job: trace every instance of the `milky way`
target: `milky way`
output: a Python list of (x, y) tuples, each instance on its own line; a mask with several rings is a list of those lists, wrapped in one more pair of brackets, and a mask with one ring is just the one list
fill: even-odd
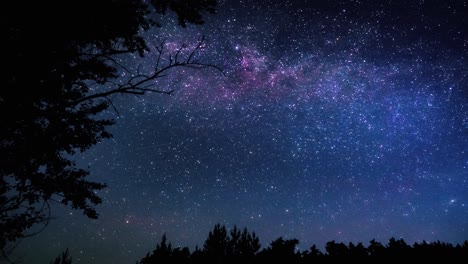
[[(39, 252), (45, 263), (68, 246), (76, 263), (132, 263), (153, 249), (164, 232), (175, 245), (201, 247), (209, 231), (216, 223), (243, 226), (256, 231), (265, 247), (276, 237), (299, 238), (302, 251), (317, 243), (320, 249), (328, 240), (369, 242), (373, 238), (384, 243), (391, 237), (403, 237), (407, 242), (440, 240), (456, 244), (468, 238), (468, 100), (467, 21), (462, 14), (467, 7), (467, 1), (384, 1), (312, 1), (278, 1), (255, 3), (241, 1), (237, 4), (220, 2), (217, 15), (207, 18), (205, 25), (183, 29), (166, 19), (163, 27), (147, 34), (152, 44), (166, 40), (167, 50), (174, 50), (183, 42), (193, 45), (202, 35), (206, 36), (206, 45), (196, 59), (218, 65), (224, 73), (213, 70), (182, 70), (160, 80), (155, 84), (163, 90), (175, 89), (173, 96), (150, 94), (139, 97), (113, 97), (119, 116), (111, 109), (104, 115), (116, 118), (117, 124), (110, 129), (115, 138), (103, 142), (77, 158), (82, 166), (89, 166), (92, 179), (109, 184), (101, 194), (105, 201), (98, 208), (100, 220), (89, 220), (76, 211), (58, 206), (54, 212), (57, 218), (43, 233), (22, 243), (26, 257), (38, 257), (31, 252)], [(130, 69), (152, 69), (155, 58), (150, 52), (144, 59), (122, 58)]]

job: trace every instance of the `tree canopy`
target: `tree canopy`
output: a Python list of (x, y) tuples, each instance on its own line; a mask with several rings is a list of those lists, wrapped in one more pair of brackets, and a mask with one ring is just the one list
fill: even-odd
[[(84, 151), (104, 139), (112, 137), (106, 129), (115, 122), (109, 119), (99, 119), (95, 116), (109, 107), (112, 103), (108, 96), (117, 93), (143, 94), (147, 92), (171, 93), (147, 86), (147, 82), (158, 78), (161, 73), (173, 68), (186, 66), (204, 68), (213, 66), (195, 61), (194, 55), (200, 44), (184, 58), (172, 57), (170, 61), (156, 65), (152, 75), (134, 74), (120, 85), (114, 87), (109, 81), (119, 77), (119, 64), (114, 60), (115, 55), (135, 53), (142, 57), (149, 48), (141, 32), (160, 25), (158, 19), (169, 11), (177, 13), (179, 26), (185, 27), (187, 23), (202, 24), (204, 15), (215, 13), (216, 0), (192, 0), (188, 1), (166, 0), (103, 0), (97, 1), (85, 0), (73, 1), (35, 1), (27, 3), (15, 1), (8, 3), (8, 8), (2, 8), (2, 25), (4, 34), (4, 61), (7, 84), (0, 92), (0, 109), (2, 124), (0, 133), (0, 249), (4, 257), (8, 252), (8, 244), (28, 235), (27, 230), (39, 223), (47, 223), (50, 216), (49, 201), (56, 201), (80, 210), (88, 217), (97, 218), (98, 214), (94, 206), (101, 202), (101, 198), (95, 193), (106, 185), (86, 180), (89, 171), (77, 167), (72, 158), (73, 154)], [(108, 87), (104, 92), (96, 93), (93, 85)], [(163, 48), (156, 50), (156, 56), (162, 56)]]

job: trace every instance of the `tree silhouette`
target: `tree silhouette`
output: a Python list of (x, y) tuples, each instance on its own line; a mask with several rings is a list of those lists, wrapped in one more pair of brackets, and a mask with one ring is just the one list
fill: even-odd
[(65, 251), (60, 254), (60, 255), (55, 258), (55, 260), (50, 262), (50, 264), (70, 264), (72, 263), (72, 259), (69, 253), (68, 249), (65, 250)]
[(204, 252), (209, 259), (217, 263), (222, 263), (228, 252), (229, 239), (227, 233), (227, 231), (224, 225), (216, 224), (213, 230), (209, 232), (208, 236), (204, 244), (203, 249), (204, 247)]
[(264, 262), (277, 262), (284, 263), (297, 262), (301, 255), (296, 252), (296, 247), (299, 242), (297, 239), (292, 239), (284, 240), (281, 236), (279, 238), (271, 242), (270, 246), (264, 250), (260, 254), (260, 259)]
[(150, 255), (148, 252), (147, 256), (142, 259), (140, 263), (143, 264), (149, 264), (161, 262), (168, 262), (173, 252), (171, 243), (167, 244), (167, 238), (165, 234), (162, 237), (161, 242), (156, 245), (156, 249)]
[(403, 261), (414, 260), (441, 260), (455, 263), (468, 257), (468, 241), (455, 245), (438, 241), (429, 243), (425, 241), (421, 243), (414, 243), (413, 247), (409, 245), (402, 239), (391, 238), (386, 246), (375, 240), (371, 240), (367, 249), (360, 241), (356, 244), (351, 242), (347, 245), (342, 242), (331, 241), (326, 243), (325, 248), (327, 254), (323, 254), (314, 244), (309, 250), (299, 253), (296, 249), (299, 241), (295, 239), (284, 240), (282, 236), (271, 242), (268, 247), (259, 252), (260, 243), (254, 232), (249, 233), (245, 227), (242, 232), (235, 226), (228, 232), (224, 225), (217, 224), (209, 233), (202, 250), (197, 247), (191, 255), (188, 248), (181, 248), (173, 249), (170, 242), (168, 245), (165, 234), (152, 253), (145, 256), (138, 264), (171, 263), (189, 264), (210, 263), (286, 263), (290, 264), (321, 263), (330, 263), (338, 261), (364, 261), (368, 260), (377, 261), (399, 260)]
[(239, 255), (242, 256), (249, 257), (253, 256), (258, 252), (261, 247), (261, 245), (259, 239), (256, 235), (255, 232), (249, 233), (247, 229), (248, 228), (244, 228), (240, 239), (238, 249), (239, 247)]
[(235, 263), (239, 262), (248, 263), (252, 262), (255, 255), (261, 247), (259, 239), (254, 232), (250, 233), (245, 227), (242, 231), (235, 226), (228, 233), (225, 225), (216, 224), (213, 230), (209, 232), (208, 237), (205, 242), (203, 251), (205, 260), (211, 263), (221, 263), (230, 262)]
[(242, 231), (234, 225), (233, 229), (230, 232), (230, 236), (228, 241), (227, 254), (228, 256), (238, 258), (245, 258), (254, 256), (257, 253), (261, 246), (258, 238), (254, 232), (249, 233), (246, 227)]
[(368, 252), (367, 250), (361, 242), (355, 245), (351, 242), (350, 242), (348, 246), (349, 252), (350, 257), (355, 258), (361, 259), (366, 257), (368, 256)]
[(337, 243), (333, 240), (326, 243), (326, 245), (325, 249), (326, 249), (328, 256), (332, 257), (336, 257), (340, 258), (349, 257), (350, 254), (349, 249), (344, 243)]
[(379, 242), (374, 239), (370, 241), (370, 246), (369, 244), (368, 250), (370, 257), (377, 258), (383, 257), (385, 253), (385, 247)]
[(195, 264), (202, 263), (207, 263), (206, 257), (204, 252), (197, 246), (196, 246), (194, 251), (191, 255), (190, 257), (191, 263)]
[(307, 263), (322, 262), (324, 257), (324, 254), (317, 248), (315, 244), (311, 246), (310, 249), (303, 252), (302, 252), (301, 256), (301, 260), (303, 260), (299, 263)]
[(179, 264), (186, 264), (190, 263), (190, 251), (188, 247), (185, 247), (181, 248), (175, 248), (172, 253), (172, 259), (170, 263)]
[(393, 237), (389, 239), (389, 242), (387, 246), (387, 255), (391, 257), (405, 258), (410, 250), (411, 248), (402, 238), (398, 239), (398, 240)]
[(150, 254), (148, 253), (138, 264), (148, 264), (165, 263), (169, 263), (182, 264), (189, 263), (190, 257), (190, 252), (187, 247), (181, 248), (175, 248), (174, 250), (170, 241), (167, 245), (167, 238), (165, 234), (162, 237), (161, 242), (156, 245), (156, 249)]
[(240, 245), (241, 231), (236, 227), (238, 226), (234, 225), (233, 229), (230, 230), (230, 238), (228, 242), (227, 255), (236, 256), (240, 254)]
[[(122, 65), (117, 56), (134, 53), (142, 57), (149, 49), (141, 32), (159, 24), (156, 20), (168, 11), (174, 11), (178, 16), (179, 25), (184, 26), (188, 23), (202, 24), (204, 13), (214, 13), (217, 0), (196, 0), (188, 1), (166, 0), (102, 0), (98, 1), (84, 0), (65, 1), (35, 1), (26, 3), (12, 1), (2, 14), (4, 34), (4, 62), (7, 87), (0, 90), (0, 109), (2, 124), (0, 134), (0, 252), (5, 257), (18, 239), (28, 236), (27, 230), (40, 223), (46, 224), (51, 216), (49, 202), (56, 201), (80, 210), (89, 218), (98, 218), (95, 206), (102, 201), (95, 192), (105, 187), (104, 184), (85, 180), (90, 171), (77, 167), (72, 157), (75, 153), (82, 152), (111, 135), (106, 129), (115, 122), (109, 119), (99, 119), (95, 116), (113, 105), (110, 96), (117, 94), (143, 94), (147, 92), (171, 94), (171, 90), (159, 90), (154, 81), (175, 68), (186, 67), (201, 69), (214, 66), (196, 61), (196, 55), (203, 45), (203, 39), (191, 48), (183, 46), (173, 54), (167, 54), (163, 44), (155, 48), (157, 62), (151, 73), (131, 72)], [(113, 81), (125, 71), (131, 77), (126, 80)]]

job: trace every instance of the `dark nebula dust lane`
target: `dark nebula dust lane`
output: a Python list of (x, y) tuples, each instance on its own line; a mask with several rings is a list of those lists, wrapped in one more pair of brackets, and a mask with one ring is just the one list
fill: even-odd
[[(164, 89), (176, 89), (172, 96), (153, 94), (138, 97), (114, 97), (114, 103), (120, 114), (111, 130), (115, 138), (103, 142), (77, 158), (82, 165), (91, 167), (91, 178), (109, 184), (101, 194), (105, 201), (98, 208), (100, 219), (93, 221), (72, 210), (57, 207), (57, 220), (41, 234), (25, 241), (23, 251), (38, 252), (46, 262), (68, 246), (76, 263), (133, 263), (152, 249), (164, 233), (175, 246), (202, 246), (210, 229), (217, 223), (247, 227), (257, 233), (264, 247), (280, 236), (300, 239), (299, 247), (304, 250), (315, 244), (321, 249), (327, 241), (366, 242), (373, 239), (386, 243), (390, 237), (404, 238), (408, 243), (425, 240), (458, 243), (468, 239), (468, 40), (465, 1), (220, 1), (217, 16), (207, 17), (205, 25), (182, 28), (169, 21), (147, 35), (154, 44), (165, 39), (168, 49), (176, 49), (183, 42), (193, 45), (204, 34), (207, 43), (197, 59), (221, 66), (225, 74), (212, 69), (176, 71), (154, 84)], [(152, 69), (155, 61), (150, 52), (144, 59), (121, 58), (130, 68)], [(118, 116), (110, 109), (109, 115)]]

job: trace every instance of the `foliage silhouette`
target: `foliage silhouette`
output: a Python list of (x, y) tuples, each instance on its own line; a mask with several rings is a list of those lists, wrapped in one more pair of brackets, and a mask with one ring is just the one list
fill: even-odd
[[(428, 260), (459, 261), (468, 258), (468, 241), (455, 245), (438, 241), (429, 243), (425, 241), (410, 246), (402, 239), (389, 238), (387, 246), (373, 239), (369, 243), (367, 248), (361, 241), (356, 244), (330, 241), (325, 244), (326, 253), (322, 253), (314, 244), (310, 249), (300, 253), (296, 248), (299, 243), (297, 239), (285, 239), (281, 237), (271, 242), (269, 246), (261, 251), (259, 241), (254, 232), (249, 233), (245, 227), (242, 232), (235, 226), (228, 232), (225, 226), (216, 224), (213, 230), (209, 234), (202, 251), (197, 247), (192, 254), (188, 248), (178, 249), (172, 249), (171, 244), (167, 244), (165, 235), (150, 256), (149, 252), (138, 264), (169, 263), (247, 263), (296, 263), (300, 264), (311, 263), (334, 263), (338, 260), (343, 261), (353, 260), (362, 261), (386, 261), (390, 259), (394, 260), (405, 261), (416, 259), (421, 260)], [(244, 233), (246, 238), (250, 236), (252, 240), (246, 239), (247, 250), (242, 250), (242, 237)]]
[(318, 262), (323, 261), (324, 255), (316, 246), (315, 244), (311, 246), (310, 249), (305, 251), (301, 253), (301, 259), (300, 263), (307, 263)]
[(372, 239), (368, 248), (369, 255), (372, 257), (379, 258), (377, 257), (382, 257), (384, 256), (385, 248), (380, 242), (378, 242), (374, 239)]
[(160, 243), (157, 245), (155, 250), (150, 255), (149, 253), (138, 263), (143, 264), (168, 263), (172, 263), (179, 264), (189, 263), (190, 257), (190, 252), (187, 247), (181, 248), (177, 248), (173, 249), (171, 243), (167, 244), (167, 239), (165, 234), (164, 234)]
[(50, 262), (50, 264), (72, 264), (72, 259), (69, 253), (68, 249), (65, 250), (65, 251), (60, 254), (60, 255), (55, 258), (55, 260)]
[(325, 248), (327, 253), (329, 257), (338, 257), (340, 258), (349, 257), (349, 248), (343, 243), (337, 243), (333, 240), (328, 242), (327, 241)]
[[(152, 92), (167, 94), (172, 92), (153, 88), (155, 80), (174, 68), (185, 67), (201, 69), (215, 66), (196, 61), (196, 54), (203, 46), (202, 40), (192, 49), (182, 46), (175, 54), (167, 54), (163, 44), (156, 48), (157, 63), (151, 74), (129, 72), (115, 57), (130, 54), (144, 55), (150, 49), (141, 33), (160, 24), (156, 20), (170, 10), (177, 14), (179, 24), (184, 27), (189, 23), (202, 24), (205, 13), (215, 13), (216, 0), (194, 0), (188, 1), (166, 0), (102, 0), (98, 1), (84, 0), (66, 1), (34, 1), (26, 5), (14, 0), (2, 13), (2, 27), (6, 37), (3, 42), (6, 52), (4, 58), (7, 87), (0, 91), (0, 109), (2, 124), (0, 135), (0, 253), (5, 257), (20, 239), (26, 237), (30, 228), (41, 223), (47, 224), (50, 217), (49, 202), (56, 201), (80, 210), (89, 218), (99, 217), (94, 207), (102, 201), (95, 191), (103, 189), (106, 185), (86, 180), (89, 170), (78, 168), (72, 158), (72, 154), (85, 151), (102, 140), (112, 136), (106, 129), (115, 122), (109, 119), (99, 119), (95, 116), (113, 105), (110, 96), (116, 94), (141, 94)], [(120, 76), (123, 70), (133, 76), (126, 80), (112, 81)]]
[(210, 231), (204, 245), (205, 261), (212, 263), (241, 262), (250, 262), (254, 255), (259, 250), (261, 246), (258, 238), (254, 232), (250, 233), (245, 227), (242, 232), (236, 226), (228, 233), (224, 225), (217, 224), (212, 231)]
[(226, 257), (228, 250), (228, 245), (230, 241), (227, 234), (227, 231), (224, 225), (217, 224), (212, 231), (209, 232), (208, 237), (204, 243), (203, 249), (208, 258), (216, 260), (217, 262), (220, 261)]
[(261, 262), (277, 262), (284, 263), (293, 262), (297, 262), (300, 257), (300, 253), (296, 251), (296, 247), (299, 242), (297, 239), (293, 239), (285, 240), (281, 237), (271, 242), (270, 246), (259, 253), (259, 258)]
[(254, 258), (261, 246), (258, 238), (254, 232), (250, 233), (245, 227), (242, 232), (235, 225), (229, 232), (224, 225), (216, 224), (213, 229), (209, 233), (202, 250), (197, 247), (191, 255), (188, 248), (181, 248), (172, 249), (171, 243), (167, 244), (167, 240), (164, 234), (161, 241), (157, 246), (155, 250), (150, 254), (148, 253), (144, 258), (140, 260), (139, 264), (172, 263), (253, 263)]
[(261, 246), (259, 239), (254, 232), (250, 233), (245, 227), (241, 233), (236, 226), (230, 231), (231, 237), (228, 249), (229, 255), (238, 257), (243, 258), (248, 258), (253, 256), (260, 250)]
[(360, 241), (357, 245), (354, 245), (351, 241), (348, 246), (349, 251), (349, 255), (355, 258), (361, 259), (367, 257), (368, 255), (368, 251)]
[(389, 240), (387, 248), (387, 257), (393, 257), (400, 256), (405, 257), (410, 249), (410, 246), (402, 239), (396, 239), (393, 237)]

